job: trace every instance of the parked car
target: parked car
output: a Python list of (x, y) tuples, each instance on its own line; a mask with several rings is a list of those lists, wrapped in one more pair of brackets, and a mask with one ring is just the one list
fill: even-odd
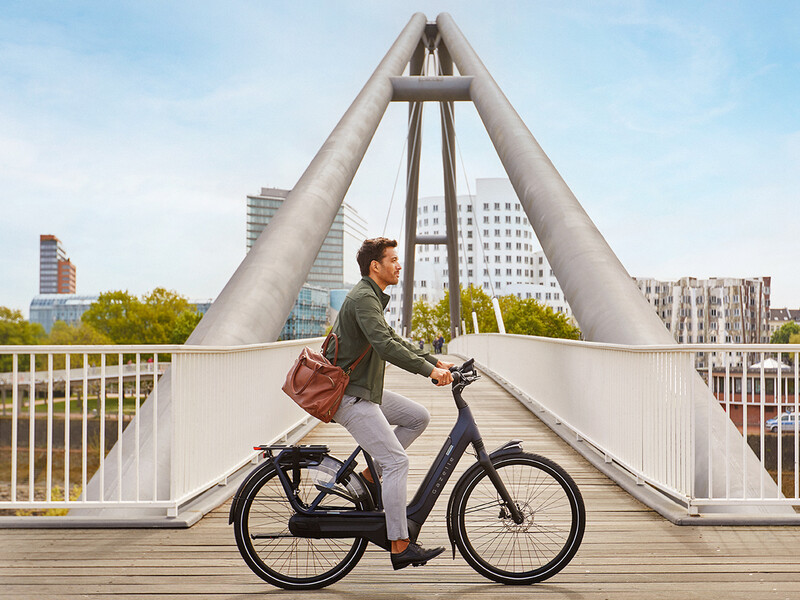
[[(781, 431), (794, 431), (795, 427), (796, 417), (797, 417), (796, 413), (783, 413), (780, 418), (781, 426)], [(778, 431), (778, 418), (776, 417), (766, 421), (765, 428), (774, 433)]]

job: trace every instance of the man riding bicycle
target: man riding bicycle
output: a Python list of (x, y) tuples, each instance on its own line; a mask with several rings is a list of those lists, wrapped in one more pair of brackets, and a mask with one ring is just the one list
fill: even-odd
[[(406, 512), (409, 461), (405, 450), (427, 427), (431, 416), (423, 406), (397, 393), (384, 389), (384, 373), (386, 360), (405, 370), (439, 381), (436, 385), (443, 386), (452, 383), (451, 364), (441, 361), (404, 340), (389, 326), (384, 317), (384, 311), (390, 299), (384, 288), (398, 283), (401, 268), (394, 240), (381, 237), (365, 240), (356, 255), (362, 278), (346, 296), (332, 329), (339, 339), (338, 364), (347, 369), (369, 346), (369, 351), (353, 371), (340, 406), (332, 419), (346, 428), (360, 446), (369, 453), (376, 462), (379, 473), (373, 475), (368, 469), (361, 475), (373, 485), (376, 477), (382, 477), (382, 489), (388, 537), (391, 542), (391, 560), (394, 570), (401, 569), (411, 564), (420, 565), (442, 553), (444, 548), (426, 549), (409, 540)], [(328, 358), (333, 359), (334, 347), (329, 345)]]

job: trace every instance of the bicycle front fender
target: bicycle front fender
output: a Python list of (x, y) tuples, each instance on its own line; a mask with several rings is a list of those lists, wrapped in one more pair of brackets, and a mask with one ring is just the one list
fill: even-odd
[[(450, 516), (452, 512), (454, 500), (458, 495), (458, 492), (475, 469), (484, 469), (478, 460), (465, 471), (456, 483), (451, 493), (448, 501), (447, 516), (447, 527), (448, 537), (452, 545), (453, 558), (455, 558), (455, 540), (452, 529), (452, 520)], [(489, 458), (492, 462), (497, 458), (508, 455), (517, 454), (524, 452), (521, 440), (514, 439), (507, 442), (488, 454)]]

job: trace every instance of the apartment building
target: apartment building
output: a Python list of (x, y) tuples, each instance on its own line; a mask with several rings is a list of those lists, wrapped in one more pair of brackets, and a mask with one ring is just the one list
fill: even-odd
[[(533, 230), (509, 180), (504, 178), (483, 178), (476, 180), (475, 195), (458, 195), (457, 202), (459, 237), (459, 279), (462, 286), (476, 285), (492, 296), (513, 294), (523, 299), (534, 299), (569, 317), (572, 313), (545, 255), (539, 247)], [(447, 251), (445, 245), (419, 245), (416, 250), (414, 281), (414, 299), (435, 303), (442, 299), (449, 285)], [(417, 235), (444, 235), (446, 231), (444, 196), (430, 196), (419, 198), (417, 212)], [(387, 316), (389, 323), (399, 332), (402, 312), (402, 285), (396, 285), (391, 291), (392, 299)]]
[[(678, 343), (720, 344), (725, 343), (768, 343), (769, 336), (770, 277), (742, 278), (719, 278), (699, 279), (692, 277), (685, 277), (675, 281), (664, 281), (648, 278), (636, 278), (638, 287)], [(707, 366), (702, 355), (697, 362), (698, 367)]]

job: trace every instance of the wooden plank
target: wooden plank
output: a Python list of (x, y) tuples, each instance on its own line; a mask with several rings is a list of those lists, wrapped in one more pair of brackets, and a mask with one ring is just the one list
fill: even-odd
[[(458, 554), (453, 561), (446, 532), (445, 502), (439, 502), (422, 532), (423, 543), (447, 546), (447, 553), (426, 567), (393, 572), (386, 552), (371, 546), (358, 566), (342, 581), (317, 594), (330, 598), (461, 598), (490, 591), (499, 600), (522, 598), (580, 597), (588, 600), (694, 598), (712, 599), (795, 598), (800, 588), (800, 536), (794, 527), (676, 527), (615, 486), (491, 380), (485, 378), (469, 388), (466, 394), (489, 449), (513, 438), (524, 438), (525, 449), (554, 459), (571, 474), (581, 489), (588, 510), (586, 534), (579, 553), (566, 569), (543, 584), (520, 588), (493, 584), (474, 572)], [(298, 594), (273, 588), (254, 575), (241, 560), (227, 518), (228, 504), (212, 512), (190, 530), (0, 530), (0, 598), (104, 598), (153, 600), (193, 595), (211, 599), (245, 597), (266, 593), (275, 598), (298, 598)], [(411, 446), (410, 494), (422, 479), (457, 416), (448, 389), (433, 387), (427, 380), (389, 367), (386, 386), (421, 402), (433, 414), (429, 429)], [(355, 444), (344, 429), (331, 423), (317, 427), (304, 442), (328, 444), (335, 455), (346, 456)], [(465, 455), (445, 493), (474, 459)]]

